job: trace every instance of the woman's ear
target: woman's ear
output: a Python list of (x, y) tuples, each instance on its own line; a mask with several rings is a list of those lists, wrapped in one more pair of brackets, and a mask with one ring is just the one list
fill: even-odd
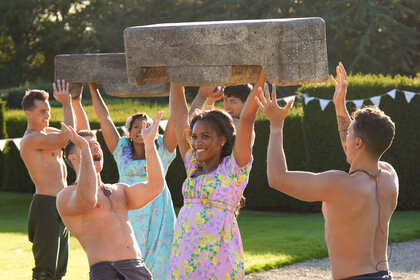
[(223, 147), (225, 144), (227, 140), (226, 137), (222, 136), (220, 138), (220, 145)]

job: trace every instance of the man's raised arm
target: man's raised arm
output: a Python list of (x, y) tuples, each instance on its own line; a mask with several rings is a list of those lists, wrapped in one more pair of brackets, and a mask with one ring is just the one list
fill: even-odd
[(162, 112), (158, 112), (152, 125), (146, 128), (146, 123), (143, 122), (142, 132), (142, 136), (144, 140), (146, 161), (147, 181), (146, 183), (139, 183), (129, 186), (125, 190), (125, 192), (128, 208), (130, 210), (141, 208), (150, 202), (162, 192), (165, 184), (165, 175), (163, 169), (163, 167), (154, 142), (158, 132), (158, 128)]
[(331, 74), (330, 78), (335, 87), (335, 90), (333, 98), (333, 102), (335, 106), (338, 127), (341, 143), (345, 153), (346, 151), (346, 137), (348, 128), (351, 122), (351, 119), (349, 115), (347, 110), (345, 101), (347, 90), (347, 76), (346, 72), (342, 63), (340, 62), (336, 69), (337, 77), (337, 81)]
[(267, 86), (264, 90), (265, 95), (260, 88), (259, 97), (255, 97), (259, 106), (270, 122), (270, 135), (267, 153), (267, 175), (270, 187), (271, 187), (291, 196), (304, 201), (328, 201), (339, 194), (339, 189), (334, 185), (340, 181), (340, 171), (330, 171), (322, 173), (314, 173), (299, 171), (289, 171), (287, 168), (286, 158), (283, 148), (283, 133), (284, 121), (291, 106), (294, 100), (289, 101), (284, 108), (279, 107), (276, 100), (276, 88), (273, 83), (271, 97)]
[(55, 99), (61, 103), (62, 103), (63, 109), (63, 122), (68, 126), (75, 127), (75, 125), (73, 113), (71, 100), (71, 96), (69, 92), (69, 83), (64, 80), (58, 80), (56, 81), (58, 82), (53, 84), (53, 95)]
[(61, 216), (62, 215), (68, 216), (75, 215), (79, 215), (96, 206), (98, 198), (98, 186), (96, 170), (95, 169), (91, 152), (88, 142), (83, 137), (79, 136), (73, 128), (62, 123), (62, 129), (69, 138), (80, 150), (80, 167), (78, 177), (76, 183), (76, 188), (75, 192), (71, 187), (65, 188), (57, 195), (57, 208)]
[(78, 96), (71, 99), (72, 105), (72, 107), (74, 111), (76, 127), (75, 128), (76, 131), (85, 130), (90, 130), (89, 120), (88, 119), (85, 111), (82, 105), (82, 104), (83, 85), (80, 93)]

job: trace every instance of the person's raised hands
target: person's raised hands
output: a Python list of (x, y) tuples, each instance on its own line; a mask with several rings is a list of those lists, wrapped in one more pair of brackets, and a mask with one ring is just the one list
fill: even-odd
[(69, 92), (69, 85), (68, 81), (66, 84), (65, 80), (57, 80), (57, 82), (54, 82), (53, 85), (53, 95), (56, 100), (63, 104), (66, 104), (71, 101), (71, 96)]
[(207, 86), (201, 86), (199, 90), (199, 93), (204, 97), (210, 101), (212, 103), (213, 103), (223, 98), (224, 94), (222, 88), (223, 87)]
[(73, 105), (75, 103), (80, 103), (81, 105), (82, 100), (82, 96), (84, 87), (83, 83), (81, 89), (80, 94), (76, 95), (78, 96), (72, 97), (72, 101)]
[(258, 88), (259, 96), (256, 96), (255, 99), (260, 108), (267, 117), (272, 125), (281, 124), (283, 123), (294, 101), (295, 100), (290, 100), (284, 107), (280, 107), (277, 102), (276, 97), (276, 87), (274, 83), (272, 85), (272, 90), (271, 97), (268, 87), (267, 82), (264, 87), (264, 91), (260, 88)]
[(71, 126), (67, 126), (64, 122), (61, 122), (61, 132), (71, 141), (78, 147), (81, 149), (83, 147), (89, 146), (89, 145), (86, 139), (83, 137), (77, 134), (77, 133)]
[(335, 90), (333, 98), (333, 102), (335, 105), (340, 104), (345, 104), (345, 100), (347, 91), (347, 84), (348, 86), (347, 79), (347, 74), (345, 69), (342, 63), (340, 62), (338, 66), (336, 68), (336, 79), (331, 75), (330, 74), (330, 79), (332, 82), (335, 88)]
[(158, 133), (158, 129), (161, 117), (163, 112), (161, 111), (159, 112), (157, 112), (156, 116), (152, 124), (148, 127), (145, 126), (147, 126), (146, 122), (142, 122), (142, 130), (141, 132), (143, 140), (146, 143), (153, 143), (154, 139), (156, 139), (157, 133)]

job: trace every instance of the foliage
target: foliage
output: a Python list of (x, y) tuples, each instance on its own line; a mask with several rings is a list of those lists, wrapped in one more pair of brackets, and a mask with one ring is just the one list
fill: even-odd
[(420, 2), (415, 0), (333, 0), (320, 1), (288, 0), (283, 1), (267, 0), (263, 1), (239, 0), (163, 0), (159, 1), (145, 0), (124, 1), (86, 0), (5, 0), (0, 3), (0, 9), (3, 13), (0, 19), (0, 84), (4, 87), (20, 86), (28, 82), (49, 81), (53, 79), (54, 58), (57, 54), (74, 53), (123, 52), (123, 31), (126, 27), (166, 22), (179, 22), (258, 19), (305, 17), (322, 17), (326, 20), (328, 52), (331, 71), (340, 59), (354, 72), (415, 75), (419, 71), (420, 55), (419, 49), (420, 33), (418, 29), (420, 18), (416, 12), (420, 9)]
[[(311, 214), (300, 214), (242, 211), (238, 219), (244, 248), (246, 273), (250, 273), (280, 267), (287, 264), (314, 258), (327, 257), (327, 250), (325, 245), (323, 221), (321, 213)], [(30, 243), (26, 235), (27, 227), (27, 214), (32, 195), (0, 192), (1, 197), (0, 204), (0, 246), (2, 254), (0, 254), (0, 279), (26, 279), (30, 277), (33, 260)], [(406, 211), (394, 213), (390, 225), (390, 242), (400, 242), (420, 238), (420, 224), (416, 222), (420, 217), (420, 212)], [(76, 239), (71, 235), (70, 244), (70, 252), (68, 270), (65, 279), (88, 279), (88, 265), (85, 253)]]
[[(398, 173), (400, 186), (398, 209), (417, 209), (420, 201), (418, 174), (417, 162), (419, 153), (420, 132), (416, 129), (420, 115), (420, 99), (417, 94), (408, 105), (402, 92), (397, 92), (395, 100), (388, 96), (384, 96), (381, 101), (380, 107), (394, 122), (396, 126), (396, 135), (390, 148), (381, 159), (391, 163)], [(306, 144), (310, 153), (308, 165), (312, 171), (318, 172), (332, 169), (349, 170), (342, 150), (337, 128), (334, 106), (331, 102), (322, 112), (317, 101), (313, 101), (304, 106), (304, 129), (306, 136)], [(392, 77), (379, 75), (355, 75), (348, 78), (349, 82), (347, 99), (363, 99), (383, 94), (392, 89), (408, 90), (414, 92), (420, 92), (420, 77), (412, 79), (401, 76)], [(332, 99), (333, 87), (331, 83), (327, 82), (322, 84), (302, 86), (298, 91), (320, 98)], [(355, 109), (354, 105), (350, 102), (347, 106), (350, 113)], [(364, 105), (371, 105), (370, 101), (366, 101)]]
[[(334, 109), (332, 103), (322, 112), (317, 101), (312, 101), (306, 105), (297, 101), (286, 119), (284, 131), (284, 145), (289, 169), (317, 172), (333, 169), (349, 170), (339, 139)], [(420, 195), (417, 191), (419, 184), (417, 178), (416, 157), (419, 153), (420, 134), (415, 128), (419, 118), (419, 96), (414, 97), (408, 105), (402, 93), (398, 93), (395, 101), (387, 96), (383, 97), (380, 107), (391, 116), (397, 127), (396, 136), (390, 150), (385, 153), (383, 159), (390, 162), (398, 171), (400, 182), (399, 209), (419, 209)], [(254, 160), (248, 187), (244, 190), (247, 200), (246, 209), (307, 212), (320, 210), (320, 203), (310, 203), (302, 202), (269, 188), (266, 173), (267, 148), (269, 136), (269, 123), (260, 111), (255, 126), (256, 137), (253, 152)], [(409, 78), (404, 76), (360, 75), (349, 75), (349, 88), (348, 99), (357, 99), (380, 95), (394, 88), (420, 92), (420, 78)], [(33, 185), (17, 150), (12, 143), (4, 154), (6, 180), (2, 181), (0, 189), (33, 192)], [(138, 111), (143, 111), (152, 116), (160, 109), (168, 114), (168, 104), (150, 103), (140, 100), (107, 98), (106, 101), (112, 118), (118, 127), (123, 125), (128, 116)], [(186, 176), (182, 158), (178, 155), (170, 167), (166, 177), (175, 206), (183, 206), (182, 184)], [(8, 136), (13, 137), (21, 137), (27, 126), (23, 110), (9, 109), (6, 113)], [(118, 173), (113, 157), (107, 149), (100, 132), (98, 138), (103, 149), (105, 165), (102, 175), (105, 182), (118, 182)], [(304, 85), (298, 92), (322, 98), (332, 99), (333, 87), (329, 81), (321, 84)], [(101, 128), (90, 101), (84, 98), (83, 102), (93, 129)], [(62, 116), (61, 107), (53, 107), (51, 124), (57, 128)], [(70, 170), (68, 182), (74, 182), (74, 173)], [(348, 109), (354, 109), (351, 104)]]

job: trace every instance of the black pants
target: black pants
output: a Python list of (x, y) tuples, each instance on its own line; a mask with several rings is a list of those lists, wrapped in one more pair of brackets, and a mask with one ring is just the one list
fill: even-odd
[(366, 274), (357, 276), (355, 276), (343, 279), (341, 280), (393, 280), (391, 271), (383, 270), (375, 273)]
[(56, 208), (56, 197), (52, 196), (34, 194), (30, 207), (28, 222), (28, 235), (29, 239), (33, 244), (32, 249), (35, 261), (35, 266), (33, 269), (33, 279), (43, 280), (52, 279), (61, 279), (66, 273), (68, 258), (68, 239), (69, 235), (67, 230), (62, 221)]
[(97, 263), (91, 266), (89, 275), (91, 280), (114, 280), (118, 279), (125, 280), (151, 280), (152, 276), (148, 269), (145, 266), (143, 260), (137, 259), (127, 259), (129, 260), (111, 261), (106, 261)]

